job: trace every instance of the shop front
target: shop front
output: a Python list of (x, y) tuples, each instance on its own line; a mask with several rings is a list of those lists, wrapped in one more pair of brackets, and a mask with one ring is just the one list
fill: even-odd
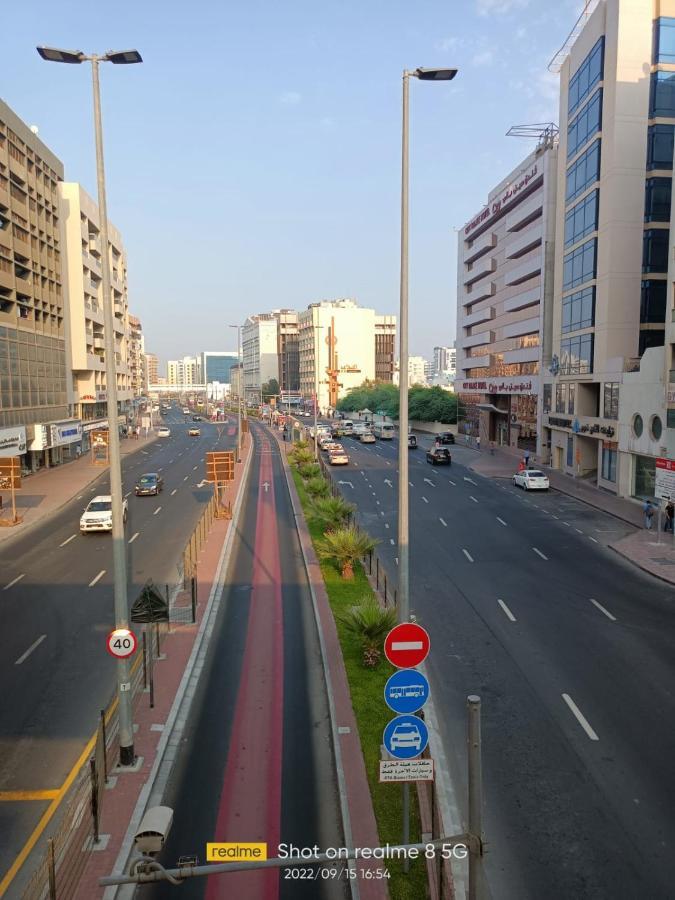
[(21, 457), (22, 468), (25, 468), (26, 462), (27, 441), (26, 430), (25, 426), (12, 426), (10, 427), (0, 428), (0, 458)]
[(81, 454), (82, 430), (82, 423), (78, 418), (53, 422), (36, 424), (28, 428), (32, 433), (27, 435), (27, 467), (31, 472), (35, 472), (42, 468), (57, 466), (65, 462), (76, 458)]
[(529, 375), (457, 380), (455, 386), (464, 414), (464, 420), (459, 430), (475, 438), (479, 437), (484, 447), (490, 444), (521, 450), (537, 451), (538, 376)]

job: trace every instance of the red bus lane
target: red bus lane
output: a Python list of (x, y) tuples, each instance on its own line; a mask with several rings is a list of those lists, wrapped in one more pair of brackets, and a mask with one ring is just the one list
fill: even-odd
[[(275, 856), (280, 837), (281, 807), (283, 688), (283, 633), (280, 558), (272, 464), (269, 442), (263, 439), (260, 446), (261, 451), (251, 597), (245, 648), (230, 745), (218, 810), (214, 842), (267, 842), (269, 856)], [(279, 869), (257, 871), (209, 877), (205, 900), (236, 897), (240, 900), (274, 900), (279, 894)]]

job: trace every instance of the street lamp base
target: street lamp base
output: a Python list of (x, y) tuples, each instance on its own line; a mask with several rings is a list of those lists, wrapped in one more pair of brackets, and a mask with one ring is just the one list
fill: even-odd
[(134, 745), (133, 744), (129, 746), (120, 746), (120, 766), (133, 766), (135, 761)]

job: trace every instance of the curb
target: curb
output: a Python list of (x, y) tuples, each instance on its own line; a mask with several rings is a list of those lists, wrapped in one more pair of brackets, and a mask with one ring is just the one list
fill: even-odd
[[(149, 799), (156, 785), (169, 744), (174, 741), (174, 733), (180, 713), (180, 733), (185, 725), (192, 697), (188, 701), (188, 709), (181, 710), (199, 655), (204, 656), (208, 649), (208, 641), (204, 645), (204, 638), (207, 630), (210, 638), (224, 588), (223, 574), (229, 563), (233, 541), (247, 483), (253, 454), (253, 445), (251, 441), (232, 515), (232, 519), (221, 552), (208, 602), (186, 666), (170, 709), (165, 728), (158, 744), (152, 768), (137, 800), (113, 868), (114, 873), (126, 871), (133, 851), (133, 838), (143, 815), (149, 805)], [(103, 894), (103, 900), (132, 900), (138, 885), (107, 886)], [(173, 765), (174, 760), (173, 756), (168, 761), (169, 772)]]
[(657, 579), (673, 587), (674, 582), (664, 576), (654, 572), (639, 562), (626, 555), (613, 544), (608, 544), (607, 547), (619, 556), (634, 566), (652, 577)]

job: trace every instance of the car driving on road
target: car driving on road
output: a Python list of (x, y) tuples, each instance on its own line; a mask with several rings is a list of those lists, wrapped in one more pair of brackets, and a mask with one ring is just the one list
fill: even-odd
[(418, 445), (416, 436), (412, 434), (408, 434), (408, 448), (415, 449), (416, 449)]
[[(86, 507), (80, 519), (80, 532), (83, 533), (94, 531), (112, 531), (112, 499), (110, 495), (100, 495), (93, 498)], [(128, 512), (128, 504), (126, 499), (123, 499), (123, 520), (126, 524)]]
[(426, 451), (426, 462), (435, 465), (440, 464), (451, 465), (451, 456), (449, 451), (443, 447), (437, 447), (435, 446)]
[(542, 472), (538, 470), (529, 469), (525, 469), (513, 475), (512, 481), (514, 486), (519, 486), (526, 490), (549, 490), (549, 478)]
[(329, 451), (329, 455), (328, 457), (330, 465), (349, 465), (349, 458), (346, 452), (341, 448), (335, 448)]
[(374, 434), (370, 431), (365, 431), (358, 436), (361, 443), (376, 443), (376, 439)]
[(135, 485), (135, 496), (152, 495), (158, 495), (163, 489), (163, 477), (158, 473), (144, 473), (138, 480)]
[(169, 428), (165, 426), (162, 426), (157, 429), (157, 433), (158, 437), (169, 437), (171, 433), (170, 428)]
[(439, 433), (436, 437), (436, 439), (439, 440), (441, 444), (455, 444), (455, 434), (449, 431)]
[(200, 436), (201, 433), (200, 428), (196, 427), (191, 427), (188, 431), (188, 435), (191, 436)]

